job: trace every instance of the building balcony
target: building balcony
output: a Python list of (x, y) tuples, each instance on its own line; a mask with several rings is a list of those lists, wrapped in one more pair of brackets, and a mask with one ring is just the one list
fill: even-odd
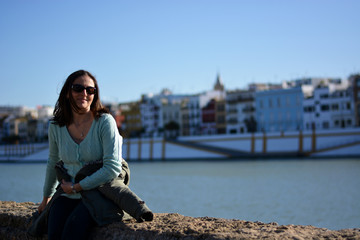
[(235, 113), (236, 114), (238, 112), (237, 109), (230, 109), (226, 112), (230, 114)]
[(241, 111), (244, 113), (253, 113), (255, 110), (255, 108), (253, 107), (246, 107)]
[(228, 119), (227, 122), (229, 124), (237, 124), (238, 122), (238, 120), (236, 119)]

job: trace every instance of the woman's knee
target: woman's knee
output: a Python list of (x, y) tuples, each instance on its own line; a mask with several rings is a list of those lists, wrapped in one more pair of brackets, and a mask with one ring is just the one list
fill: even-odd
[(63, 230), (62, 239), (84, 239), (88, 238), (92, 228), (96, 226), (96, 224), (85, 205), (84, 205), (81, 201), (68, 218), (65, 225)]
[(51, 206), (48, 218), (48, 238), (51, 239), (60, 239), (61, 236), (65, 225), (68, 218), (72, 212), (73, 210), (77, 205), (79, 201), (77, 200), (70, 199), (65, 197), (60, 197), (55, 200)]

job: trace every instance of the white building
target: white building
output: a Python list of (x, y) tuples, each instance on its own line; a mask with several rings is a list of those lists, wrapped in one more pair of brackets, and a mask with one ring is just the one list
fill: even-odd
[(255, 96), (256, 108), (256, 115), (257, 127), (258, 131), (270, 132), (289, 131), (300, 130), (303, 126), (303, 92), (301, 87), (297, 87), (293, 88), (256, 92)]
[[(252, 132), (256, 131), (255, 110), (255, 103), (254, 96), (255, 92), (251, 90), (237, 90), (233, 91), (227, 91), (226, 96), (226, 114), (227, 132), (228, 134), (245, 133)], [(255, 123), (255, 126), (251, 125)]]
[(36, 131), (36, 136), (39, 141), (44, 140), (46, 140), (48, 135), (48, 131), (50, 120), (50, 118), (42, 118), (37, 120)]
[(192, 95), (194, 96), (189, 96), (184, 98), (181, 103), (181, 113), (182, 123), (180, 128), (181, 130), (181, 135), (185, 136), (198, 135), (202, 132), (200, 128), (201, 124), (201, 112), (199, 99), (199, 95)]
[[(162, 112), (162, 121), (164, 125), (164, 128), (165, 134), (168, 134), (172, 136), (176, 136), (180, 134), (180, 126), (182, 125), (181, 110), (181, 99), (169, 101), (168, 99), (162, 99), (162, 106), (161, 104)], [(177, 124), (178, 128), (177, 131), (170, 133), (166, 133), (166, 129), (165, 129), (168, 124)]]
[(28, 132), (27, 125), (27, 119), (24, 117), (17, 117), (14, 115), (10, 115), (4, 120), (3, 125), (3, 136), (6, 137), (12, 137), (16, 136), (20, 138), (18, 139), (27, 139)]
[(37, 117), (37, 112), (35, 109), (24, 106), (14, 106), (16, 107), (10, 106), (0, 106), (0, 117), (12, 115), (19, 117), (31, 116), (35, 118)]
[(161, 103), (152, 97), (152, 95), (143, 95), (141, 101), (140, 105), (141, 121), (144, 131), (144, 136), (147, 137), (151, 137), (156, 136), (156, 134), (160, 125), (160, 109)]
[(52, 117), (53, 115), (54, 108), (50, 106), (38, 106), (37, 109), (37, 118), (40, 119), (48, 119)]
[[(188, 95), (173, 95), (169, 90), (165, 89), (159, 94), (155, 95), (151, 94), (143, 95), (140, 104), (141, 121), (144, 129), (144, 137), (151, 137), (162, 136), (164, 127), (163, 110), (162, 106), (163, 102), (172, 103), (179, 102)], [(180, 109), (179, 111), (179, 117), (180, 115)]]
[(355, 119), (354, 110), (354, 105), (352, 93), (352, 88), (345, 88), (341, 89), (334, 87), (328, 87), (319, 87), (314, 90), (313, 96), (304, 100), (304, 129), (310, 130), (314, 128), (317, 129), (349, 128), (354, 127), (356, 123)]

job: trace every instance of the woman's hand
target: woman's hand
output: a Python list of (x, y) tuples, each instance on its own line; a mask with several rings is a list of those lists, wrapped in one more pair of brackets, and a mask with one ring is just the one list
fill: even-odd
[(72, 194), (78, 192), (80, 192), (82, 189), (81, 185), (79, 183), (75, 184), (71, 183), (72, 182), (67, 182), (64, 180), (62, 180), (61, 188), (62, 188), (64, 192), (68, 194)]
[(51, 199), (51, 197), (44, 197), (41, 203), (38, 208), (38, 212), (40, 213), (44, 210), (46, 206), (49, 202)]
[(68, 194), (72, 194), (73, 192), (73, 187), (71, 186), (73, 186), (72, 182), (67, 182), (64, 180), (62, 180), (61, 188), (62, 188), (64, 192)]

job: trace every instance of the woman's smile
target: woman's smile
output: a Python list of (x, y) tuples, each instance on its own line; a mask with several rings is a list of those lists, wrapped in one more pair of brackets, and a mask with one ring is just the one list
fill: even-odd
[[(82, 112), (86, 112), (90, 111), (90, 108), (94, 98), (94, 94), (88, 94), (85, 88), (84, 90), (80, 92), (72, 91), (72, 95), (74, 100), (75, 100), (77, 106)], [(94, 82), (89, 76), (85, 75), (78, 78), (73, 82), (73, 85), (77, 84), (85, 87), (94, 87)]]

